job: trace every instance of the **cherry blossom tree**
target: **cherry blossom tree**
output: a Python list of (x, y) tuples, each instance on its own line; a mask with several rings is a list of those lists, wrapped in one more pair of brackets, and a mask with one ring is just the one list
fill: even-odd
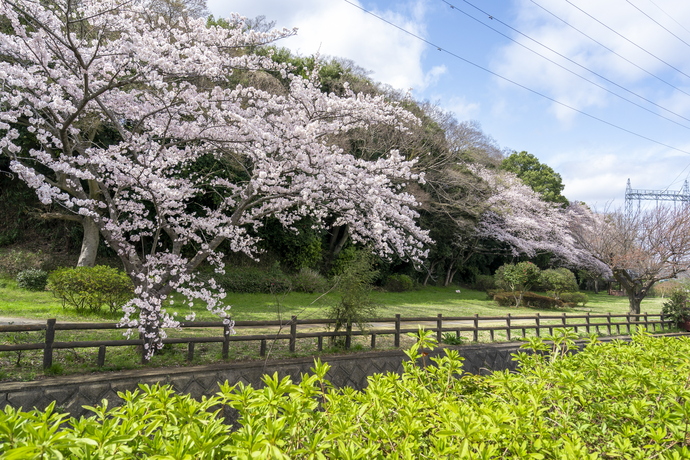
[(644, 209), (632, 215), (619, 211), (595, 213), (583, 206), (578, 206), (571, 209), (572, 234), (576, 237), (578, 245), (607, 267), (628, 296), (631, 313), (640, 314), (641, 303), (655, 283), (662, 280), (675, 278), (679, 274), (690, 270), (690, 207), (657, 206), (651, 209)]
[[(402, 191), (407, 182), (421, 179), (396, 151), (371, 162), (344, 153), (330, 139), (349, 130), (384, 124), (401, 129), (417, 120), (399, 106), (386, 103), (382, 97), (324, 94), (315, 80), (292, 75), (287, 68), (251, 50), (293, 33), (288, 31), (259, 32), (247, 29), (238, 15), (228, 19), (229, 27), (206, 26), (205, 21), (187, 16), (156, 19), (155, 13), (136, 0), (0, 0), (0, 13), (6, 20), (10, 32), (0, 34), (0, 82), (0, 149), (11, 158), (11, 169), (34, 190), (43, 203), (57, 203), (70, 213), (90, 220), (117, 255), (135, 284), (137, 297), (124, 308), (123, 326), (143, 332), (149, 357), (162, 343), (166, 329), (180, 324), (163, 307), (174, 291), (183, 294), (191, 305), (198, 298), (230, 323), (223, 291), (211, 280), (204, 284), (195, 277), (195, 270), (206, 261), (222, 271), (221, 245), (256, 257), (256, 239), (250, 230), (270, 215), (287, 227), (308, 214), (317, 226), (327, 218), (347, 227), (354, 241), (366, 242), (380, 255), (398, 254), (420, 260), (429, 237), (416, 226), (415, 198)], [(234, 73), (275, 75), (288, 83), (284, 93), (270, 93), (254, 87), (230, 83)], [(242, 171), (231, 180), (196, 167), (207, 158), (231, 157)], [(23, 148), (22, 133), (32, 137), (33, 148)]]
[(492, 192), (486, 202), (486, 209), (481, 218), (477, 230), (477, 237), (491, 239), (504, 243), (515, 257), (522, 255), (532, 258), (541, 253), (551, 253), (562, 265), (587, 269), (599, 273), (610, 273), (604, 265), (578, 244), (572, 232), (570, 222), (574, 215), (571, 209), (563, 209), (556, 203), (544, 201), (539, 194), (523, 183), (515, 174), (503, 171), (497, 171), (477, 166), (471, 166), (477, 175), (487, 182)]

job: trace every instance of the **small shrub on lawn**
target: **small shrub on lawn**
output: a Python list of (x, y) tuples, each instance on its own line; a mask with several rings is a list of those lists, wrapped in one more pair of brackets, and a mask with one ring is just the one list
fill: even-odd
[(29, 270), (24, 270), (18, 273), (16, 279), (18, 288), (34, 291), (41, 291), (45, 290), (48, 280), (48, 272), (38, 269), (27, 269)]
[(394, 274), (387, 277), (384, 287), (385, 290), (391, 292), (404, 292), (408, 291), (413, 290), (415, 286), (415, 282), (410, 276), (403, 274)]
[(560, 300), (567, 304), (572, 304), (575, 306), (580, 305), (584, 307), (587, 303), (589, 301), (589, 297), (585, 293), (579, 292), (563, 292), (560, 296)]
[(129, 277), (123, 272), (114, 268), (105, 266), (64, 268), (53, 271), (48, 278), (48, 288), (63, 302), (63, 307), (71, 306), (79, 313), (91, 312), (99, 314), (104, 306), (112, 313), (116, 312), (120, 307), (133, 298), (134, 294), (133, 284)]
[(303, 268), (297, 273), (291, 276), (292, 290), (297, 292), (312, 293), (317, 293), (324, 292), (328, 289), (329, 285), (328, 281), (317, 271), (309, 268)]

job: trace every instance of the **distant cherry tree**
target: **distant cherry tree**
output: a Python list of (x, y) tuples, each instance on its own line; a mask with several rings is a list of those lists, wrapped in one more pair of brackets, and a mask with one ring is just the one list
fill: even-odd
[(596, 213), (582, 205), (572, 208), (572, 233), (576, 237), (578, 245), (606, 266), (628, 296), (631, 313), (639, 314), (641, 310), (641, 303), (656, 283), (666, 279), (671, 279), (690, 270), (690, 208), (686, 206), (659, 206), (630, 214), (619, 211)]
[[(42, 203), (54, 203), (91, 223), (106, 243), (115, 251), (135, 285), (137, 297), (124, 307), (123, 326), (143, 332), (149, 355), (162, 345), (165, 329), (180, 324), (163, 308), (173, 292), (181, 293), (191, 305), (197, 299), (230, 322), (222, 290), (212, 281), (200, 282), (194, 272), (205, 261), (223, 270), (221, 246), (256, 257), (257, 240), (251, 229), (260, 226), (266, 216), (275, 216), (286, 228), (308, 215), (316, 226), (328, 219), (331, 224), (347, 226), (354, 241), (366, 242), (379, 254), (423, 258), (428, 237), (416, 224), (415, 199), (403, 191), (406, 182), (421, 180), (397, 151), (371, 162), (349, 156), (330, 140), (346, 131), (382, 124), (402, 129), (417, 120), (402, 108), (375, 97), (346, 93), (338, 96), (321, 92), (317, 80), (298, 77), (257, 49), (294, 31), (257, 32), (244, 26), (243, 18), (234, 15), (227, 20), (228, 27), (207, 26), (205, 21), (185, 15), (156, 19), (155, 11), (146, 8), (147, 2), (116, 0), (0, 0), (0, 12), (6, 24), (0, 36), (0, 149), (11, 158), (11, 170), (35, 190)], [(231, 82), (236, 72), (282, 79), (286, 90), (272, 93)], [(240, 172), (230, 179), (198, 167), (204, 160), (230, 157)]]

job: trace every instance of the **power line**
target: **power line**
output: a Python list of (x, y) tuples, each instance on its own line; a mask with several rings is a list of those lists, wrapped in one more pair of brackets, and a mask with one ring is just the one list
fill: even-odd
[(637, 137), (678, 152), (690, 155), (690, 151), (680, 149), (650, 138), (617, 125), (585, 112), (548, 96), (512, 80), (471, 61), (457, 54), (445, 49), (418, 35), (384, 18), (349, 0), (342, 0), (345, 2), (401, 31), (406, 34), (435, 48), (439, 51), (445, 53), (470, 65), (486, 72), (512, 84), (550, 101), (587, 117), (605, 124), (624, 132), (631, 134)]
[(579, 33), (599, 45), (603, 48), (652, 77), (672, 88), (690, 97), (690, 93), (689, 93), (647, 70), (615, 51), (566, 21), (544, 7), (534, 0), (530, 0), (533, 4)]
[(652, 0), (647, 0), (652, 4), (669, 18), (682, 28), (687, 32), (690, 33), (690, 30), (689, 30), (670, 15)]
[[(689, 127), (672, 119), (655, 112), (648, 108), (618, 94), (602, 85), (583, 76), (519, 42), (511, 37), (488, 25), (452, 4), (446, 0), (440, 0), (448, 5), (455, 11), (463, 14), (473, 20), (490, 29), (520, 46), (581, 79), (613, 95), (650, 113), (673, 123), (686, 129), (690, 129)], [(496, 16), (485, 11), (466, 0), (461, 0), (466, 3), (491, 19), (501, 24), (533, 42), (543, 47), (564, 59), (621, 89), (667, 112), (687, 121), (690, 121), (690, 119), (664, 107), (657, 103), (615, 82), (579, 63), (535, 39), (523, 33), (497, 18)]]
[(667, 31), (670, 34), (676, 38), (690, 48), (690, 44), (689, 44), (684, 40), (668, 29), (657, 21), (631, 2), (630, 0), (626, 0), (626, 2), (656, 24), (660, 27)]
[(626, 37), (607, 25), (602, 22), (573, 3), (569, 0), (564, 0), (569, 4), (598, 23), (611, 31), (628, 42), (644, 52), (670, 67), (686, 77), (690, 78), (690, 76), (681, 70), (669, 63), (655, 55), (647, 50)]

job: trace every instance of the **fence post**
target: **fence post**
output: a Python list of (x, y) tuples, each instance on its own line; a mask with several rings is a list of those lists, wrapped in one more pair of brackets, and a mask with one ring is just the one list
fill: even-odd
[(478, 320), (479, 315), (475, 313), (474, 322), (473, 341), (476, 342), (480, 341), (479, 340), (478, 336), (479, 330), (478, 331), (479, 325), (479, 318)]
[(567, 324), (567, 319), (566, 314), (564, 311), (562, 314), (562, 326), (565, 328)]
[(510, 341), (511, 341), (511, 313), (508, 313), (506, 319), (507, 328), (506, 329), (507, 340)]
[(99, 348), (97, 360), (97, 365), (98, 367), (102, 367), (104, 366), (106, 351), (106, 346), (102, 344)]
[(189, 362), (193, 361), (194, 354), (195, 344), (194, 342), (188, 342), (187, 361)]
[(230, 325), (228, 324), (224, 324), (224, 339), (222, 347), (222, 359), (226, 361), (229, 357), (229, 345), (230, 343), (229, 338), (231, 330), (230, 329)]
[(588, 312), (587, 311), (586, 320), (586, 330), (589, 335), (590, 331), (590, 319), (591, 321), (590, 314), (592, 313)]
[(443, 320), (442, 319), (443, 315), (438, 313), (437, 318), (437, 342), (440, 343), (442, 342), (442, 329), (443, 323), (442, 325)]
[(289, 351), (291, 352), (295, 352), (296, 344), (297, 319), (297, 316), (292, 315), (294, 316), (291, 316), (290, 328)]
[(395, 321), (395, 328), (394, 343), (394, 347), (398, 348), (399, 346), (400, 348), (400, 337), (401, 323), (401, 319), (400, 314), (396, 314)]
[(537, 312), (536, 317), (536, 336), (539, 337), (540, 337), (541, 321), (540, 314), (541, 313)]
[(372, 333), (371, 336), (371, 349), (375, 349), (376, 347), (376, 333)]
[(46, 369), (52, 367), (53, 355), (53, 347), (55, 331), (55, 327), (56, 319), (47, 319), (46, 330), (44, 345), (43, 368)]
[(611, 317), (611, 312), (608, 312), (607, 320), (607, 324), (608, 334), (610, 335), (612, 334)]
[[(648, 313), (646, 312), (644, 313), (645, 323), (645, 329), (648, 330), (649, 328)], [(656, 332), (656, 330), (652, 331), (655, 332)]]
[(267, 345), (266, 339), (261, 339), (260, 344), (260, 356), (263, 357), (266, 355), (266, 351)]

